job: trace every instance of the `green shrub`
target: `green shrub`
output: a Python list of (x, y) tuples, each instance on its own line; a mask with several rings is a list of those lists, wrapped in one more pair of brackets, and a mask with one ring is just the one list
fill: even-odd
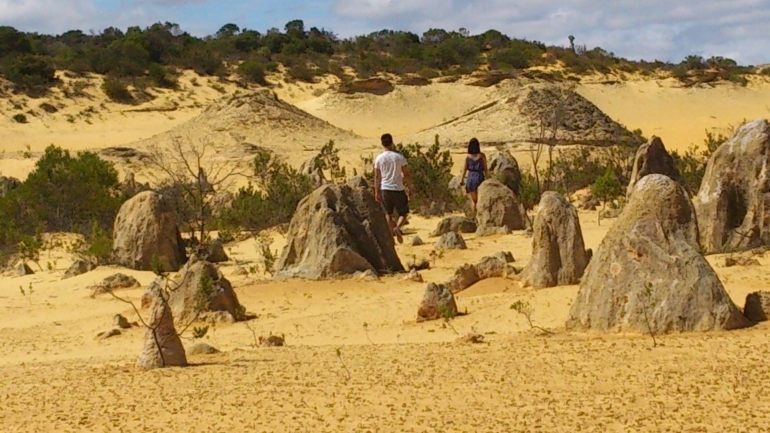
[(252, 83), (256, 83), (265, 86), (268, 84), (265, 78), (265, 68), (263, 64), (257, 61), (249, 60), (240, 64), (238, 68), (238, 73), (245, 82)]
[(91, 231), (86, 238), (87, 247), (85, 254), (92, 258), (97, 264), (102, 265), (109, 264), (111, 260), (113, 248), (113, 241), (109, 232), (102, 227), (97, 221), (93, 221)]
[(301, 174), (297, 170), (270, 154), (263, 152), (256, 156), (253, 163), (254, 175), (254, 183), (240, 189), (230, 209), (225, 209), (221, 217), (220, 227), (233, 228), (256, 232), (289, 222), (301, 200), (312, 192), (314, 188), (312, 181), (309, 177)]
[(596, 180), (591, 187), (591, 192), (594, 197), (595, 198), (603, 202), (603, 210), (607, 203), (610, 203), (622, 195), (622, 186), (616, 175), (615, 170), (608, 166), (603, 175), (596, 179)]
[(522, 172), (519, 192), (520, 194), (520, 199), (526, 211), (532, 210), (539, 202), (538, 194), (539, 190), (537, 180), (534, 175), (528, 172)]
[(423, 78), (430, 79), (436, 78), (440, 76), (440, 73), (434, 69), (426, 67), (424, 67), (417, 72), (418, 75)]
[[(94, 223), (106, 234), (111, 231), (115, 217), (125, 198), (120, 192), (117, 173), (112, 164), (100, 159), (96, 154), (89, 152), (81, 152), (73, 158), (68, 151), (54, 146), (49, 146), (42, 157), (37, 161), (35, 168), (18, 188), (11, 190), (6, 196), (0, 199), (0, 250), (8, 251), (15, 249), (18, 242), (39, 232), (74, 232), (88, 235), (94, 233)], [(94, 237), (93, 241), (101, 241), (102, 237)]]
[(117, 79), (107, 77), (102, 85), (102, 89), (110, 100), (117, 103), (126, 104), (131, 104), (135, 102), (134, 97), (128, 89), (125, 83)]
[(28, 123), (28, 121), (26, 115), (19, 113), (12, 117), (14, 121), (18, 122), (16, 123), (24, 124)]
[(315, 83), (315, 72), (302, 63), (299, 63), (289, 68), (288, 73), (290, 77), (303, 82), (311, 83)]
[(36, 95), (43, 93), (56, 82), (55, 71), (49, 60), (41, 56), (26, 54), (18, 56), (10, 56), (3, 62), (2, 69), (2, 74), (21, 90), (29, 94)]
[(168, 69), (158, 64), (152, 63), (149, 68), (149, 72), (148, 76), (151, 81), (158, 87), (171, 89), (176, 88), (177, 84), (177, 78), (174, 74), (170, 73)]
[(412, 179), (414, 189), (411, 193), (410, 206), (418, 212), (429, 207), (433, 203), (443, 203), (447, 206), (447, 210), (453, 210), (461, 207), (461, 200), (449, 186), (452, 176), (451, 171), (453, 164), (449, 150), (442, 150), (437, 134), (434, 143), (425, 152), (419, 144), (397, 145), (396, 150), (404, 155), (408, 162), (408, 169)]

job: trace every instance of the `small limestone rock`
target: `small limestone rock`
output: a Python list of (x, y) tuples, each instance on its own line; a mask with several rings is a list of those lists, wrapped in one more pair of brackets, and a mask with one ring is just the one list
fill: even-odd
[(404, 279), (406, 281), (411, 281), (419, 283), (423, 283), (424, 281), (422, 276), (416, 269), (412, 269)]
[(507, 263), (514, 263), (515, 259), (512, 253), (507, 251), (505, 252), (501, 251), (492, 256), (493, 257), (500, 261)]
[(770, 292), (764, 291), (748, 294), (746, 300), (744, 310), (745, 317), (750, 321), (755, 323), (770, 320)]
[(210, 355), (220, 353), (218, 349), (208, 344), (204, 343), (197, 343), (191, 347), (187, 350), (187, 354), (192, 355)]
[(460, 234), (455, 232), (450, 232), (441, 236), (441, 237), (437, 242), (435, 246), (438, 250), (459, 249), (467, 249), (467, 246), (464, 240)]
[(357, 280), (362, 281), (377, 281), (379, 278), (377, 274), (373, 271), (371, 270), (367, 270), (365, 271), (356, 273), (354, 276)]
[(221, 263), (230, 260), (225, 251), (223, 243), (219, 240), (213, 240), (208, 244), (203, 252), (202, 256), (207, 261), (211, 263)]
[(424, 245), (424, 241), (418, 236), (414, 236), (411, 241), (411, 246), (415, 247)]
[(16, 265), (15, 269), (17, 276), (19, 276), (34, 275), (34, 271), (24, 262), (20, 262)]
[(68, 268), (64, 275), (63, 279), (66, 279), (81, 275), (94, 270), (97, 266), (96, 264), (89, 260), (78, 259)]
[(450, 232), (463, 233), (474, 233), (477, 229), (477, 224), (473, 219), (461, 216), (453, 216), (444, 219), (439, 223), (436, 229), (429, 235), (432, 237), (438, 237)]
[(109, 338), (121, 335), (121, 331), (118, 329), (114, 328), (107, 331), (104, 331), (97, 334), (96, 337), (97, 340), (105, 340)]
[(420, 306), (418, 310), (418, 322), (440, 319), (444, 317), (455, 317), (458, 313), (456, 303), (453, 295), (451, 291), (447, 286), (430, 283), (426, 289)]
[(282, 336), (271, 335), (267, 337), (260, 336), (258, 340), (260, 346), (265, 347), (283, 347), (285, 344), (285, 338)]
[(131, 325), (125, 317), (119, 314), (114, 316), (113, 324), (118, 328), (123, 329), (130, 329), (132, 325)]
[(455, 342), (462, 344), (481, 344), (485, 342), (485, 338), (483, 335), (476, 333), (468, 333), (458, 338)]
[(120, 273), (105, 278), (101, 283), (91, 287), (92, 291), (92, 297), (97, 295), (116, 291), (122, 289), (127, 289), (140, 287), (140, 283), (133, 277)]

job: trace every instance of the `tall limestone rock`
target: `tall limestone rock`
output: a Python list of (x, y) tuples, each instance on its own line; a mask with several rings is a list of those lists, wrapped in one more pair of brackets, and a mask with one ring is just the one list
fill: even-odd
[(152, 270), (153, 255), (157, 257), (164, 271), (169, 272), (178, 271), (186, 259), (186, 255), (173, 210), (162, 194), (151, 191), (145, 191), (138, 194), (124, 203), (119, 211), (114, 224), (113, 237), (113, 251), (116, 262), (121, 265), (135, 270)]
[(727, 330), (748, 326), (748, 321), (727, 294), (713, 269), (699, 251), (698, 227), (693, 207), (683, 187), (665, 175), (653, 174), (641, 179), (624, 211), (606, 235), (589, 265), (581, 283), (579, 292), (571, 308), (566, 328), (577, 330), (651, 332), (658, 334), (677, 332)]
[(734, 137), (719, 147), (710, 158), (698, 193), (694, 200), (700, 231), (701, 244), (705, 254), (744, 250), (770, 244), (770, 123), (766, 120), (758, 120), (747, 124), (740, 128)]
[(396, 252), (393, 238), (390, 233), (383, 208), (375, 201), (371, 188), (362, 178), (358, 177), (343, 185), (326, 184), (301, 201), (291, 221), (287, 237), (287, 244), (277, 264), (277, 277), (319, 279), (352, 274), (362, 271), (372, 271), (382, 273), (400, 272), (404, 270)]
[(533, 226), (533, 252), (531, 260), (523, 272), (522, 280), (525, 286), (531, 286), (535, 288), (544, 288), (565, 285), (578, 284), (591, 258), (591, 249), (586, 251), (577, 211), (574, 206), (561, 195), (554, 192), (545, 192), (541, 198), (538, 211)]
[(631, 194), (635, 188), (636, 184), (644, 177), (650, 174), (660, 174), (665, 175), (676, 181), (680, 181), (680, 175), (673, 158), (666, 150), (662, 140), (658, 136), (653, 136), (637, 150), (634, 161), (633, 169), (626, 196), (630, 198)]

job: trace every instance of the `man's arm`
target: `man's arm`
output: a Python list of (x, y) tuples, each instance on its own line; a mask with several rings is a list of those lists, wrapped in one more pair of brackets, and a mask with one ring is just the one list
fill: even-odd
[(413, 185), (412, 179), (407, 166), (403, 164), (402, 168), (402, 172), (404, 181), (404, 184), (408, 190), (408, 195), (411, 195), (414, 190)]
[(381, 178), (382, 180), (381, 173), (379, 167), (375, 166), (374, 185), (374, 190), (375, 198), (377, 202), (381, 202), (381, 190), (380, 192), (381, 184)]

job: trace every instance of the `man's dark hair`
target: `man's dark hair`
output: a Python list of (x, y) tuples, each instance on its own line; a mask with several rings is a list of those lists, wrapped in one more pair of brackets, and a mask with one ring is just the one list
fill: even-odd
[(393, 139), (391, 135), (392, 134), (386, 133), (381, 136), (381, 142), (384, 147), (391, 147), (393, 144)]

